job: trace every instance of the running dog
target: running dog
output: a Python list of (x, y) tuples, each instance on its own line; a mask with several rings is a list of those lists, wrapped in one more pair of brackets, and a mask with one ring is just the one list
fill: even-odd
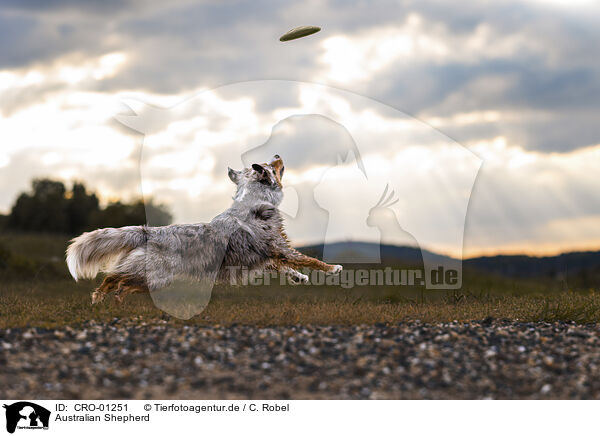
[(224, 281), (234, 271), (244, 267), (250, 270), (277, 271), (287, 277), (291, 283), (308, 283), (308, 277), (296, 270), (306, 267), (332, 274), (340, 273), (342, 265), (331, 265), (303, 254), (292, 248), (284, 230), (283, 219), (278, 207), (283, 199), (282, 184), (284, 165), (280, 157), (276, 154), (269, 163), (256, 164), (238, 171), (228, 168), (229, 179), (237, 186), (231, 207), (207, 223), (158, 227), (138, 226), (99, 229), (74, 238), (67, 250), (67, 264), (73, 279), (94, 278), (100, 271), (106, 274), (103, 283), (92, 293), (92, 304), (102, 301), (107, 294), (113, 292), (117, 301), (122, 302), (126, 295), (139, 292), (148, 292), (166, 288), (176, 280), (195, 281)]

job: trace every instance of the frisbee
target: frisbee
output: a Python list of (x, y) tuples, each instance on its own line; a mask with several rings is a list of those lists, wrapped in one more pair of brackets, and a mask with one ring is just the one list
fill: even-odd
[(302, 26), (293, 29), (287, 32), (279, 38), (283, 42), (293, 40), (313, 34), (321, 30), (321, 28), (316, 26)]

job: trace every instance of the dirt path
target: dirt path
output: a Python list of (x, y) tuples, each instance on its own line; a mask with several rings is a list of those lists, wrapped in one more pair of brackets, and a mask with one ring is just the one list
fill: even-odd
[(125, 324), (102, 325), (90, 323), (79, 329), (16, 329), (0, 331), (0, 396), (7, 398), (63, 398), (67, 399), (150, 398), (215, 399), (238, 398), (330, 398), (334, 399), (399, 398), (600, 398), (600, 326), (563, 323), (523, 323), (490, 321), (486, 322), (432, 324), (406, 323), (397, 325), (339, 326), (299, 326), (260, 328), (250, 326), (214, 327)]

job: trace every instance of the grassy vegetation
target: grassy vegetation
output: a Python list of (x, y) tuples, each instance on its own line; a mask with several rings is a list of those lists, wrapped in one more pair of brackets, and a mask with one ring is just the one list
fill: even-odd
[(472, 271), (465, 271), (463, 288), (459, 291), (430, 291), (417, 287), (359, 287), (344, 289), (339, 287), (283, 286), (225, 287), (215, 288), (209, 305), (201, 314), (187, 321), (175, 319), (156, 308), (149, 295), (136, 295), (129, 297), (121, 306), (111, 299), (91, 307), (90, 291), (98, 284), (88, 281), (77, 284), (68, 279), (63, 257), (66, 239), (51, 236), (7, 235), (0, 237), (0, 244), (9, 249), (13, 263), (24, 264), (21, 278), (14, 277), (8, 269), (0, 270), (0, 328), (36, 326), (50, 328), (68, 325), (74, 326), (89, 320), (111, 322), (115, 319), (154, 323), (166, 320), (175, 325), (191, 324), (210, 325), (250, 324), (257, 325), (394, 323), (418, 319), (424, 322), (466, 321), (491, 318), (530, 321), (572, 321), (587, 323), (600, 321), (600, 294), (591, 289), (570, 289), (566, 283), (554, 281), (514, 280), (486, 275)]
[(171, 324), (230, 325), (235, 323), (261, 325), (394, 323), (418, 319), (424, 322), (435, 322), (479, 320), (489, 317), (525, 321), (575, 321), (583, 324), (600, 321), (600, 294), (593, 292), (584, 293), (566, 292), (551, 294), (513, 295), (497, 295), (456, 292), (432, 294), (414, 297), (381, 298), (366, 291), (285, 287), (215, 289), (210, 303), (204, 312), (188, 321), (178, 320), (157, 309), (148, 295), (133, 295), (120, 305), (110, 299), (93, 307), (90, 303), (90, 283), (75, 284), (71, 282), (56, 281), (28, 287), (20, 284), (3, 284), (0, 288), (0, 328), (35, 326), (48, 328), (67, 325), (75, 326), (89, 320), (111, 323), (114, 319), (144, 321), (152, 324), (167, 319)]

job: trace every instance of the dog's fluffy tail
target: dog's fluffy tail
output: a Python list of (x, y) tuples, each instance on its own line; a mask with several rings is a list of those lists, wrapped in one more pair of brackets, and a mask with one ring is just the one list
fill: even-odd
[(68, 269), (76, 281), (82, 278), (93, 278), (101, 271), (109, 272), (113, 266), (117, 263), (123, 254), (143, 245), (147, 242), (147, 228), (143, 226), (131, 226), (119, 228), (107, 228), (85, 233), (73, 239), (66, 252)]

